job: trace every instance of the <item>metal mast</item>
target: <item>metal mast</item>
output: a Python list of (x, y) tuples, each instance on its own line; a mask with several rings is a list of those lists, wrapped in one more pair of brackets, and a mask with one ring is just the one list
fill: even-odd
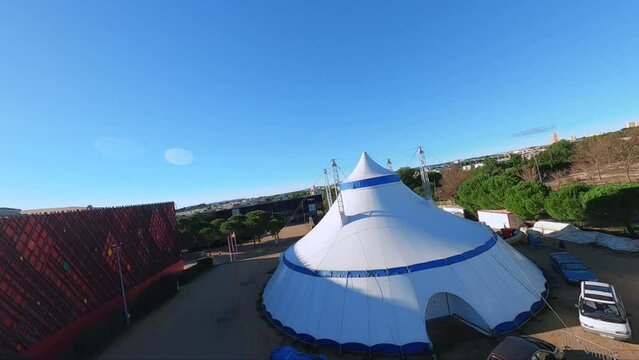
[(333, 202), (332, 195), (332, 193), (329, 180), (328, 173), (326, 169), (324, 169), (323, 172), (324, 173), (325, 185), (326, 196), (328, 204), (329, 210)]
[(338, 189), (340, 182), (339, 175), (338, 171), (339, 171), (338, 167), (335, 161), (335, 159), (332, 159), (332, 169), (333, 173), (335, 190), (336, 196), (336, 200), (340, 214), (343, 226), (346, 222), (346, 217), (345, 215), (343, 202), (341, 194), (338, 194)]
[(429, 182), (427, 169), (425, 163), (424, 151), (421, 145), (418, 148), (418, 153), (420, 164), (420, 174), (423, 184), (425, 196), (426, 200), (432, 200), (431, 188)]
[(387, 168), (388, 170), (393, 171), (393, 169), (391, 159), (387, 159)]

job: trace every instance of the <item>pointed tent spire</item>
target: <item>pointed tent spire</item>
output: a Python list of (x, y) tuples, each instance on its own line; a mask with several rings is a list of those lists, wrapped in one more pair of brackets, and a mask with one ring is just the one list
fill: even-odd
[(394, 172), (387, 169), (377, 163), (365, 152), (363, 152), (360, 158), (359, 162), (353, 171), (343, 182), (350, 182), (373, 178), (383, 176), (394, 174)]

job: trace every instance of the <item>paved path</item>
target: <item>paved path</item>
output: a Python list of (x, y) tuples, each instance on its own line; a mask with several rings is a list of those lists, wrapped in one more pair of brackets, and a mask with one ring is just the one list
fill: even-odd
[(280, 252), (292, 243), (294, 239), (282, 240), (276, 247), (273, 242), (266, 241), (260, 246), (255, 247), (240, 261), (218, 266), (182, 288), (179, 294), (155, 312), (132, 325), (132, 328), (120, 337), (97, 358), (106, 359), (263, 359), (268, 357), (271, 350), (285, 344), (285, 338), (269, 326), (256, 309), (259, 297), (269, 277), (269, 272), (276, 268)]

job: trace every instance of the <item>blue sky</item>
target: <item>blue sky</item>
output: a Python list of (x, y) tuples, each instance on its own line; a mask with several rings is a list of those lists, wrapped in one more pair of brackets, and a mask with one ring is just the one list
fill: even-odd
[(638, 1), (400, 1), (241, 1), (128, 1), (0, 2), (0, 206), (32, 208), (80, 205), (108, 206), (174, 200), (178, 206), (287, 191), (322, 183), (321, 172), (334, 157), (347, 174), (364, 149), (381, 162), (390, 157), (396, 166), (417, 165), (412, 149), (422, 143), (432, 163), (546, 143), (552, 130), (566, 138), (620, 128), (628, 121), (639, 118), (639, 49)]

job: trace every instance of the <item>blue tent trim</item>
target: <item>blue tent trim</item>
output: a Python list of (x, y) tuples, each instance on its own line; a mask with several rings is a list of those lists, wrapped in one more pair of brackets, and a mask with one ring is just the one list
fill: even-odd
[(540, 300), (536, 302), (531, 305), (530, 311), (526, 311), (521, 313), (517, 315), (513, 321), (505, 322), (501, 323), (494, 327), (492, 331), (493, 335), (498, 335), (510, 332), (520, 327), (525, 323), (535, 314), (540, 311), (543, 307), (547, 298), (549, 291), (549, 285), (547, 281), (545, 284), (545, 291), (542, 292)]
[[(401, 354), (403, 355), (427, 352), (432, 350), (432, 344), (423, 342), (416, 342), (400, 345), (385, 343), (375, 344), (371, 346), (355, 342), (343, 343), (343, 344), (331, 339), (316, 339), (312, 335), (303, 333), (299, 334), (295, 332), (292, 328), (285, 326), (278, 320), (272, 317), (271, 314), (262, 303), (266, 317), (282, 332), (296, 340), (307, 344), (319, 346), (334, 347), (351, 352), (369, 352), (392, 354)], [(541, 299), (531, 305), (530, 311), (525, 311), (517, 315), (513, 321), (506, 322), (499, 324), (491, 331), (493, 336), (495, 336), (512, 331), (520, 327), (542, 308), (549, 293), (549, 283), (545, 282), (545, 290), (541, 295)]]
[(286, 252), (282, 257), (283, 263), (289, 268), (295, 271), (311, 276), (327, 278), (354, 278), (381, 277), (397, 275), (414, 272), (451, 265), (479, 255), (487, 251), (497, 243), (496, 235), (493, 235), (487, 242), (475, 248), (460, 254), (449, 257), (411, 265), (403, 267), (398, 267), (386, 269), (360, 270), (312, 270), (303, 266), (297, 265), (293, 263), (286, 258)]
[(423, 342), (416, 342), (400, 345), (385, 343), (375, 344), (371, 346), (356, 342), (340, 343), (334, 340), (328, 339), (315, 339), (312, 335), (306, 334), (297, 334), (291, 327), (282, 326), (280, 322), (272, 317), (272, 315), (265, 309), (264, 311), (268, 319), (282, 332), (296, 340), (306, 344), (319, 346), (340, 348), (344, 351), (351, 352), (370, 352), (392, 354), (411, 354), (424, 352), (432, 350), (431, 344)]
[(374, 186), (384, 184), (398, 182), (400, 181), (400, 175), (395, 173), (395, 174), (386, 175), (378, 177), (356, 181), (350, 182), (340, 184), (340, 190), (347, 190), (356, 189)]

